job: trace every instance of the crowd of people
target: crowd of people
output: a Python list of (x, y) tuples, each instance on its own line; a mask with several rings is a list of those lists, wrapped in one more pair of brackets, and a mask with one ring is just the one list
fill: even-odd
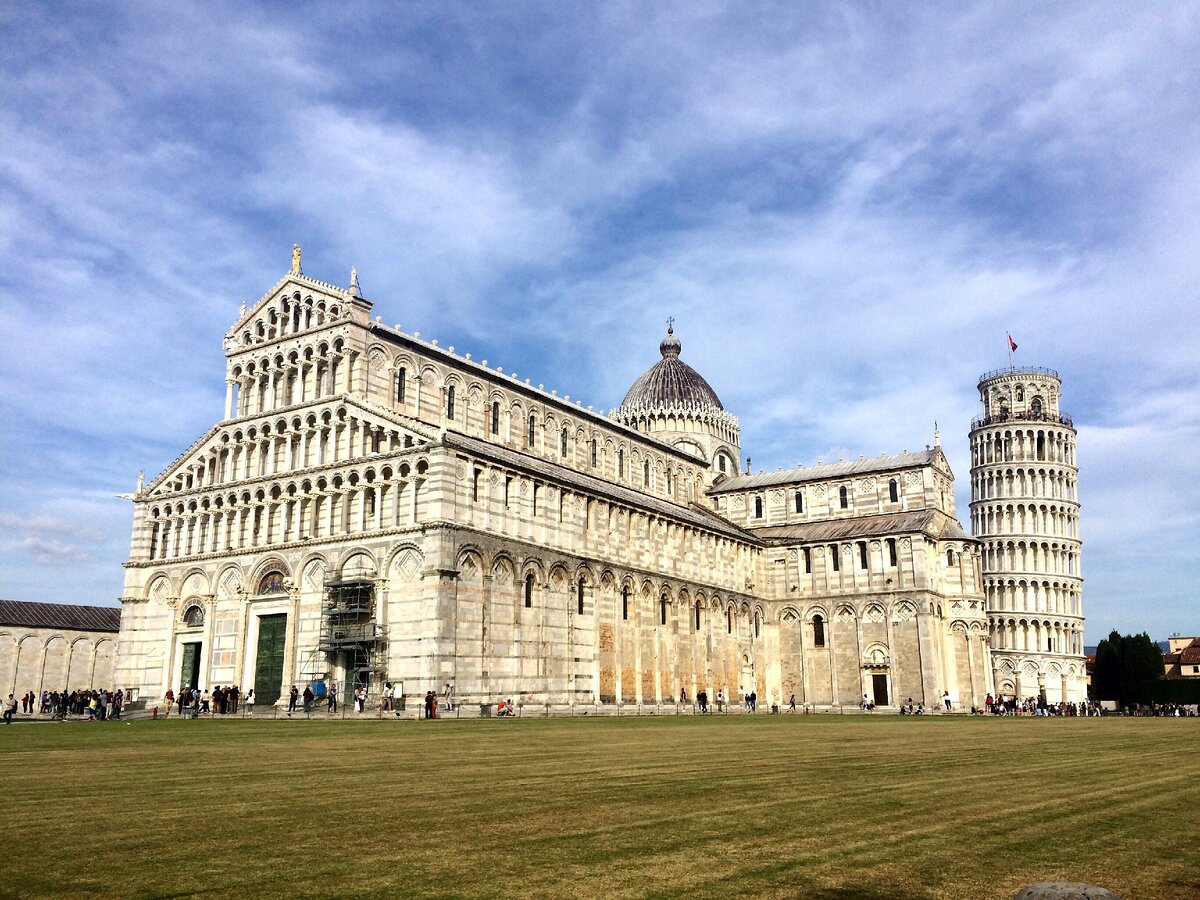
[(1044, 696), (1027, 698), (1022, 701), (1014, 696), (1002, 695), (995, 697), (988, 692), (983, 707), (972, 707), (972, 714), (1031, 716), (1064, 716), (1075, 717), (1099, 716), (1104, 713), (1100, 705), (1091, 701), (1050, 703)]
[(39, 715), (62, 720), (69, 716), (76, 716), (92, 721), (121, 720), (126, 695), (123, 690), (110, 691), (103, 689), (77, 689), (71, 692), (61, 691), (42, 691), (40, 697), (35, 691), (28, 691), (18, 699), (10, 693), (5, 703), (4, 719), (7, 724), (15, 717), (19, 705), (21, 714), (28, 716)]
[(193, 717), (199, 715), (236, 715), (244, 706), (246, 715), (253, 715), (254, 699), (254, 692), (252, 688), (244, 695), (237, 685), (217, 686), (210, 690), (192, 686), (182, 688), (177, 696), (170, 687), (165, 694), (165, 717), (169, 717), (171, 710), (177, 708), (180, 716), (190, 713)]

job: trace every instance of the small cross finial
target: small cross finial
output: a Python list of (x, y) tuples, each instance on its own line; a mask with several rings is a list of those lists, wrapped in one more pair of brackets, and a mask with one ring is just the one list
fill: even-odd
[(668, 333), (673, 335), (673, 324), (676, 318), (670, 315), (667, 320), (668, 328)]

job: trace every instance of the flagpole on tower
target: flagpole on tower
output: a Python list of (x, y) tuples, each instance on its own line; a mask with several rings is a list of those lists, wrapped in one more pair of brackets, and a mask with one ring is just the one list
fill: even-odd
[(1010, 371), (1013, 367), (1012, 352), (1012, 341), (1010, 333), (1006, 332), (1006, 340), (1008, 356), (1009, 367)]

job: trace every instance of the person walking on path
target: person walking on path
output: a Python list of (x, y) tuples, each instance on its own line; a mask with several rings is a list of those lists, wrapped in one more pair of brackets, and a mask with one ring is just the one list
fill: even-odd
[(327, 696), (327, 711), (330, 713), (337, 713), (337, 684), (330, 684)]
[(253, 718), (255, 701), (254, 691), (252, 687), (248, 692), (244, 700), (247, 715)]
[(289, 696), (289, 704), (287, 714), (289, 718), (296, 711), (299, 697), (299, 692), (296, 685), (292, 685)]
[(948, 691), (943, 691), (943, 700), (946, 712), (951, 710), (951, 700)]
[(790, 695), (789, 706), (789, 712), (794, 714), (796, 711), (796, 701), (794, 693)]
[(315, 695), (312, 689), (311, 685), (307, 685), (303, 693), (304, 711), (307, 715), (311, 715), (313, 708), (313, 703)]
[(3, 716), (5, 724), (9, 726), (16, 711), (17, 702), (11, 692), (5, 702)]

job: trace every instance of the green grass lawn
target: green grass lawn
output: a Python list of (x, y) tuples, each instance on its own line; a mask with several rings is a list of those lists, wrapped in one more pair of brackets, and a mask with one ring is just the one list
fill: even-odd
[(198, 721), (21, 725), (0, 729), (0, 831), (3, 859), (0, 893), (6, 896), (102, 894), (126, 896), (394, 896), (403, 894), (589, 896), (1007, 897), (1031, 881), (1061, 879), (1103, 884), (1124, 897), (1200, 897), (1197, 813), (1200, 808), (1200, 719), (1008, 719), (760, 716), (662, 719), (413, 721)]

